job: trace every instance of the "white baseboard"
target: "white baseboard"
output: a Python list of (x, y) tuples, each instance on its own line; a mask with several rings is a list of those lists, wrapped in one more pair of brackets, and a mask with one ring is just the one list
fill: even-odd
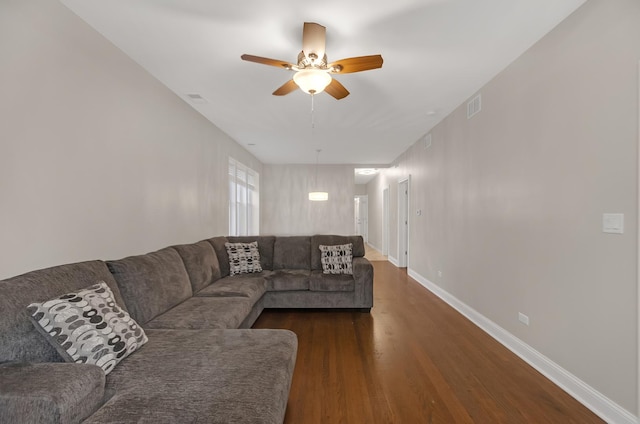
[(387, 258), (389, 262), (393, 264), (394, 266), (399, 267), (399, 263), (398, 259), (395, 258), (390, 255)]
[(376, 246), (368, 242), (366, 244), (370, 247), (375, 250), (379, 253), (382, 254), (382, 250)]
[(515, 336), (493, 322), (440, 287), (423, 277), (412, 269), (408, 269), (408, 275), (451, 306), (479, 327), (561, 388), (608, 423), (625, 424), (639, 424), (638, 418), (587, 384)]

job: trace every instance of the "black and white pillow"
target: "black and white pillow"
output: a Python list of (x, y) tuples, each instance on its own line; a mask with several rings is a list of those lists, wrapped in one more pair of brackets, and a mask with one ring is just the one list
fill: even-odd
[(262, 268), (260, 262), (260, 255), (258, 249), (258, 245), (257, 241), (249, 243), (224, 243), (229, 257), (230, 275), (261, 272)]
[(69, 293), (42, 303), (32, 303), (27, 308), (30, 318), (38, 330), (67, 362), (94, 364), (101, 367), (107, 375), (123, 359), (145, 344), (148, 339), (142, 328), (128, 314), (117, 305), (112, 292), (105, 282), (100, 282), (77, 292)]
[(352, 256), (353, 243), (348, 244), (327, 246), (329, 245), (319, 245), (321, 252), (321, 261), (324, 274), (346, 274), (353, 275), (352, 267), (353, 255)]

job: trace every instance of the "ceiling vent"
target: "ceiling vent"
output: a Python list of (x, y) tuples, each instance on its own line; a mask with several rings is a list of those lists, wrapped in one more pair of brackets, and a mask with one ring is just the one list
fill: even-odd
[(187, 96), (192, 103), (199, 104), (205, 104), (209, 102), (203, 97), (199, 94), (195, 93), (190, 93), (192, 94), (187, 94)]
[(431, 147), (432, 141), (432, 136), (430, 132), (429, 134), (427, 134), (423, 137), (424, 143), (424, 149), (429, 149), (427, 148)]
[(481, 94), (479, 94), (476, 96), (467, 103), (467, 118), (469, 119), (479, 112), (481, 111)]

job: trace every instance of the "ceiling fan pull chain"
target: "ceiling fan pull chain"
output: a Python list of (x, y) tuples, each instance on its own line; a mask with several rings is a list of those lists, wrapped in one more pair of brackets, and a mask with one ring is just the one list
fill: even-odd
[(314, 108), (314, 95), (312, 92), (311, 97), (311, 125), (312, 131), (315, 127), (315, 123)]

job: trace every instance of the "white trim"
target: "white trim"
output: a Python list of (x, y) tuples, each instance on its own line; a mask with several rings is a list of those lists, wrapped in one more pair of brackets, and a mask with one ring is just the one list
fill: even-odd
[(382, 254), (382, 253), (381, 249), (374, 245), (368, 242), (366, 244), (371, 248), (377, 252), (381, 254)]
[[(382, 247), (381, 251), (383, 255), (389, 255), (390, 247), (390, 241), (389, 243), (390, 235), (390, 186), (388, 185), (383, 187), (382, 194)], [(386, 204), (385, 201), (385, 193), (386, 195)]]
[[(368, 243), (369, 235), (368, 231), (369, 227), (369, 209), (368, 194), (363, 195), (354, 195), (354, 204), (356, 199), (360, 199), (361, 202), (363, 198), (367, 206), (365, 210), (365, 216), (364, 234), (359, 234), (362, 236), (365, 243)], [(358, 226), (357, 221), (358, 217), (355, 214), (355, 203), (354, 206), (354, 216), (355, 234), (358, 235)]]
[(390, 255), (387, 257), (389, 262), (394, 265), (394, 266), (399, 267), (399, 264), (398, 259)]
[(518, 338), (493, 322), (465, 303), (411, 269), (408, 269), (408, 275), (459, 312), (542, 374), (604, 420), (610, 423), (627, 424), (638, 424), (638, 418), (620, 406), (613, 401)]
[[(398, 246), (397, 250), (399, 267), (405, 267), (409, 268), (409, 248), (410, 242), (409, 238), (411, 233), (410, 228), (410, 219), (411, 215), (410, 210), (410, 190), (411, 186), (410, 175), (407, 176), (398, 180), (398, 238)], [(406, 193), (406, 225), (407, 229), (406, 238), (406, 254), (403, 261), (403, 258), (402, 250), (400, 245), (402, 240), (401, 233), (401, 218), (402, 220), (401, 211), (401, 199), (402, 197), (400, 187), (405, 181), (407, 186)]]
[(638, 156), (636, 164), (637, 178), (638, 186), (636, 215), (638, 220), (637, 224), (636, 239), (637, 254), (636, 263), (637, 296), (638, 296), (636, 303), (637, 327), (637, 364), (636, 389), (638, 398), (637, 401), (637, 409), (636, 413), (640, 418), (640, 60), (638, 63), (638, 142)]

